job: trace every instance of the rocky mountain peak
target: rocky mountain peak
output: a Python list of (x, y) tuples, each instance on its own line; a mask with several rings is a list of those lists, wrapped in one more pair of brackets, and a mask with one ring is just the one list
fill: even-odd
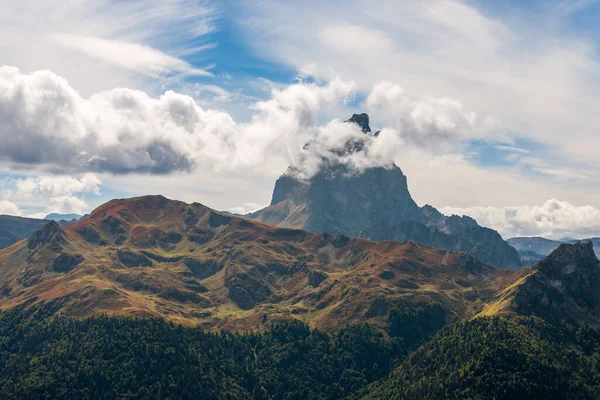
[(371, 129), (369, 123), (369, 118), (368, 114), (364, 113), (360, 113), (362, 114), (353, 114), (351, 118), (345, 122), (351, 122), (356, 124), (361, 128), (363, 132), (367, 133), (371, 133)]
[(40, 245), (43, 245), (51, 243), (62, 243), (65, 239), (65, 233), (58, 223), (52, 220), (47, 223), (43, 226), (37, 231), (32, 234), (28, 241), (27, 245), (29, 249), (34, 249)]
[(586, 241), (573, 244), (562, 244), (547, 257), (535, 265), (532, 269), (519, 283), (508, 288), (498, 298), (496, 302), (487, 307), (487, 310), (497, 310), (501, 313), (507, 310), (521, 314), (533, 314), (552, 319), (559, 320), (563, 319), (578, 323), (584, 323), (600, 328), (600, 262), (595, 255), (591, 241)]
[[(275, 185), (270, 206), (247, 216), (265, 223), (314, 232), (336, 233), (356, 238), (365, 238), (373, 240), (393, 240), (397, 241), (414, 240), (420, 243), (446, 250), (467, 252), (484, 262), (497, 267), (514, 269), (520, 267), (519, 253), (501, 238), (497, 232), (480, 226), (471, 217), (446, 216), (431, 206), (419, 207), (410, 195), (407, 178), (397, 165), (376, 166), (357, 171), (343, 163), (327, 162), (320, 166), (319, 171), (308, 179), (304, 179), (293, 173), (293, 166), (278, 179)], [(365, 134), (364, 138), (349, 141), (337, 156), (344, 156), (362, 151), (365, 141), (376, 140), (378, 132), (372, 134), (369, 124), (369, 116), (365, 113), (353, 115), (348, 121), (357, 124)]]
[(550, 278), (558, 278), (571, 275), (578, 273), (593, 273), (600, 276), (599, 261), (594, 252), (592, 241), (584, 241), (573, 244), (562, 244), (547, 257), (543, 260), (536, 264), (535, 268), (541, 272), (546, 276)]

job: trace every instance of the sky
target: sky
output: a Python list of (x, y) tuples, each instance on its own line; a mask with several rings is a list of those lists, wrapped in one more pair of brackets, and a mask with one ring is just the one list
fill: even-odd
[[(358, 158), (340, 160), (358, 169), (397, 164), (408, 177), (409, 189), (419, 205), (431, 204), (447, 214), (471, 215), (482, 225), (498, 230), (504, 237), (541, 235), (552, 238), (600, 236), (600, 113), (600, 70), (599, 66), (600, 0), (461, 1), (457, 0), (284, 1), (266, 0), (69, 0), (57, 3), (46, 0), (0, 0), (0, 203), (0, 214), (41, 217), (51, 212), (84, 214), (111, 198), (156, 194), (243, 214), (268, 205), (276, 178), (302, 158), (302, 178), (310, 178), (324, 157), (335, 157), (335, 147), (361, 133), (341, 122), (357, 112), (369, 112), (372, 128), (382, 132)], [(320, 143), (311, 157), (298, 156), (308, 139)]]

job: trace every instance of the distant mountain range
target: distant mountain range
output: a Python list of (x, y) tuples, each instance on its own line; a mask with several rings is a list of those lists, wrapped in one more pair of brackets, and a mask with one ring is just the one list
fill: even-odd
[(28, 238), (31, 234), (39, 229), (49, 221), (44, 220), (12, 216), (4, 215), (0, 215), (0, 249), (8, 247), (21, 240)]
[[(398, 166), (369, 168), (359, 173), (344, 165), (328, 164), (307, 181), (297, 178), (293, 166), (276, 181), (270, 206), (247, 216), (265, 223), (282, 227), (302, 229), (311, 232), (339, 233), (351, 237), (379, 240), (414, 241), (445, 250), (468, 252), (484, 262), (500, 268), (517, 269), (521, 266), (518, 252), (501, 238), (497, 231), (479, 226), (474, 219), (464, 216), (444, 216), (432, 206), (419, 207), (412, 198), (408, 189), (407, 179)], [(370, 134), (369, 118), (367, 114), (356, 114), (347, 122), (359, 124), (366, 136)], [(352, 152), (362, 148), (362, 143), (351, 143), (346, 146), (345, 152)], [(310, 150), (310, 141), (304, 148)]]
[(46, 220), (63, 221), (70, 221), (82, 219), (83, 215), (77, 214), (66, 214), (52, 213), (47, 215), (44, 219)]
[[(541, 237), (516, 237), (506, 240), (509, 244), (519, 251), (522, 261), (525, 265), (529, 264), (530, 265), (542, 259), (556, 249), (563, 243), (573, 244), (578, 242), (578, 240), (568, 238), (557, 241), (548, 239)], [(593, 243), (595, 252), (597, 256), (600, 256), (600, 238), (588, 238), (581, 241), (588, 241)]]

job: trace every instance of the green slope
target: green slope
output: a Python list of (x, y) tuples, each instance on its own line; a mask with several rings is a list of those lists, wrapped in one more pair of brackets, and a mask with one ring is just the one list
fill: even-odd
[(600, 397), (600, 333), (584, 326), (577, 327), (569, 324), (551, 324), (539, 318), (515, 316), (510, 318), (496, 317), (478, 318), (445, 328), (432, 340), (410, 355), (391, 376), (362, 390), (363, 399), (568, 399), (596, 399)]

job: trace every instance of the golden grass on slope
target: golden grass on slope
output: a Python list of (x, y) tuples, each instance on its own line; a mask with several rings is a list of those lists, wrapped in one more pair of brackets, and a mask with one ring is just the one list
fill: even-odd
[(515, 310), (513, 308), (513, 300), (516, 290), (532, 275), (536, 273), (536, 271), (531, 271), (513, 282), (494, 297), (494, 299), (486, 304), (481, 312), (474, 317), (483, 316), (492, 316), (513, 314)]
[[(325, 329), (336, 329), (348, 324), (367, 322), (378, 327), (385, 327), (390, 309), (400, 303), (440, 302), (447, 310), (450, 318), (463, 317), (479, 309), (484, 302), (490, 300), (512, 273), (495, 269), (465, 255), (437, 250), (412, 242), (373, 242), (336, 235), (312, 234), (296, 230), (279, 228), (213, 211), (201, 205), (170, 201), (158, 195), (111, 201), (71, 227), (63, 228), (67, 240), (30, 250), (24, 242), (0, 252), (0, 307), (9, 308), (26, 302), (34, 306), (54, 302), (60, 310), (78, 316), (106, 313), (117, 315), (157, 315), (182, 324), (202, 326), (207, 329), (223, 329), (243, 331), (262, 329), (279, 320), (300, 319), (313, 326)], [(52, 269), (53, 261), (60, 254), (80, 255), (84, 260), (71, 270), (60, 273)], [(123, 261), (125, 252), (130, 261)]]

